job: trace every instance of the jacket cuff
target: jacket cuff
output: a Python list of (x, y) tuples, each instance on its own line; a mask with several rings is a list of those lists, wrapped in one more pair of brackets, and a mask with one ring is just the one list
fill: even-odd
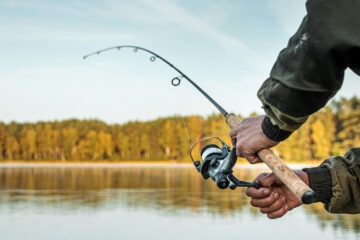
[(310, 189), (311, 187), (315, 194), (315, 202), (321, 202), (326, 203), (330, 202), (330, 199), (332, 195), (332, 185), (331, 176), (329, 170), (325, 167), (316, 167), (314, 168), (306, 168), (302, 170), (308, 174)]
[(279, 128), (278, 126), (274, 125), (273, 124), (268, 116), (265, 116), (262, 123), (262, 129), (265, 135), (270, 139), (274, 141), (278, 142), (282, 141), (286, 139), (290, 136), (292, 132), (286, 131)]

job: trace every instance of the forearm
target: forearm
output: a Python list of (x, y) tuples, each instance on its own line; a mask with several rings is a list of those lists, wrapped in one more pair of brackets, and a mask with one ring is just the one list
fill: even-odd
[(344, 157), (340, 156), (337, 156), (326, 159), (319, 167), (303, 169), (307, 173), (309, 178), (310, 186), (315, 192), (316, 200), (324, 203), (325, 208), (332, 213), (360, 213), (360, 168), (360, 148), (352, 148), (346, 153)]
[(275, 141), (281, 141), (287, 138), (291, 133), (297, 129), (307, 120), (309, 115), (315, 112), (325, 105), (329, 99), (333, 96), (334, 92), (318, 92), (304, 91), (286, 86), (278, 81), (271, 78), (269, 78), (262, 85), (258, 92), (258, 96), (262, 103), (267, 117), (264, 121), (262, 127), (266, 136)]
[(307, 0), (307, 14), (298, 30), (289, 41), (287, 47), (281, 51), (271, 71), (269, 79), (265, 81), (258, 92), (258, 96), (262, 103), (267, 116), (268, 122), (263, 128), (265, 134), (272, 140), (282, 141), (298, 128), (307, 120), (308, 116), (322, 108), (336, 93), (342, 85), (345, 70), (348, 66), (355, 71), (360, 68), (357, 56), (360, 52), (360, 42), (359, 38), (360, 30), (360, 1), (351, 0), (347, 1), (334, 0), (330, 1), (322, 0)]

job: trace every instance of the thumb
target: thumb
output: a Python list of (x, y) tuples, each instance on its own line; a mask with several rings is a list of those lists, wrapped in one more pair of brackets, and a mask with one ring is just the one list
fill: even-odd
[(273, 173), (270, 174), (260, 180), (260, 184), (265, 187), (270, 187), (274, 184), (281, 185), (283, 185), (282, 181)]

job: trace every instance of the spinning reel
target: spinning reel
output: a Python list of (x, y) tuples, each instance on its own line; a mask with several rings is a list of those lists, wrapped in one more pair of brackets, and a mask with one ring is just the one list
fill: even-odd
[[(240, 180), (232, 174), (232, 170), (235, 165), (237, 160), (236, 150), (235, 146), (232, 150), (224, 141), (217, 137), (208, 137), (198, 141), (191, 146), (190, 151), (190, 156), (196, 168), (201, 174), (205, 180), (211, 178), (217, 185), (220, 189), (224, 189), (228, 187), (233, 190), (239, 187), (250, 187), (259, 188), (262, 186), (255, 182), (248, 182)], [(192, 154), (192, 151), (197, 144), (208, 139), (215, 139), (219, 141), (222, 145), (221, 149), (217, 144), (208, 144), (203, 147), (200, 154), (202, 161), (194, 161)]]

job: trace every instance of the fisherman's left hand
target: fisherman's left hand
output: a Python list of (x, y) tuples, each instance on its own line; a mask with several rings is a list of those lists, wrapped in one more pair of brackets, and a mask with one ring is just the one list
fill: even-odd
[[(252, 206), (260, 208), (260, 211), (265, 214), (271, 219), (279, 218), (286, 214), (286, 213), (294, 208), (299, 206), (303, 203), (289, 190), (275, 174), (271, 173), (261, 173), (254, 181), (262, 185), (264, 188), (257, 189), (252, 187), (248, 188), (246, 192), (247, 196), (252, 197), (250, 202)], [(296, 169), (295, 173), (309, 186), (309, 182), (307, 173), (303, 171), (297, 171)]]
[(274, 141), (270, 139), (263, 133), (262, 126), (262, 122), (264, 118), (264, 114), (262, 116), (247, 118), (242, 121), (237, 127), (231, 130), (230, 135), (233, 145), (236, 141), (236, 150), (237, 156), (246, 158), (251, 164), (262, 162), (256, 153), (261, 150), (270, 148), (277, 145), (279, 142)]

